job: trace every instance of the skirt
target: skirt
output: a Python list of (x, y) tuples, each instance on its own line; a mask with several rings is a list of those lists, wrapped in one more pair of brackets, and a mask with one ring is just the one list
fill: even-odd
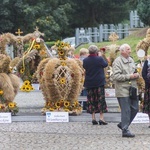
[(145, 113), (149, 115), (150, 115), (150, 87), (149, 87), (145, 89), (144, 97), (143, 108), (143, 113)]
[(102, 112), (103, 113), (108, 112), (107, 107), (107, 105), (105, 99), (105, 93), (104, 86), (101, 86), (101, 87), (89, 89), (87, 89), (87, 112), (92, 114), (93, 113), (98, 113)]

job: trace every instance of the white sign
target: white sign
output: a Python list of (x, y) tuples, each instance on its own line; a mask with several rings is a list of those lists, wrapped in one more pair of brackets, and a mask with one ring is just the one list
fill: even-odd
[(12, 122), (11, 117), (11, 113), (0, 113), (0, 123), (11, 123)]
[(46, 112), (46, 122), (69, 122), (69, 116), (68, 112)]
[(39, 84), (32, 84), (32, 85), (34, 89), (35, 90), (39, 90)]
[(132, 122), (133, 123), (149, 123), (149, 118), (147, 114), (139, 112), (138, 114), (137, 112), (137, 114)]
[(105, 97), (115, 97), (115, 89), (105, 89)]

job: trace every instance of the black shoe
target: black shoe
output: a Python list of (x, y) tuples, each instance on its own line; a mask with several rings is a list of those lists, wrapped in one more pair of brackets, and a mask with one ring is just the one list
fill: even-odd
[(99, 121), (99, 125), (107, 125), (108, 123), (104, 121), (100, 120)]
[(135, 135), (131, 133), (130, 132), (128, 129), (127, 131), (123, 131), (122, 133), (122, 137), (126, 137), (131, 138), (135, 137)]
[(96, 120), (92, 120), (92, 123), (93, 125), (97, 125), (98, 123)]
[(117, 123), (118, 128), (122, 130), (121, 123), (119, 123), (118, 125)]

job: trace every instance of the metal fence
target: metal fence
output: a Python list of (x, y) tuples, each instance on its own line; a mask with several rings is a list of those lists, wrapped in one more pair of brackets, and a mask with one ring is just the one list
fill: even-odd
[(129, 25), (127, 24), (120, 24), (116, 25), (112, 24), (106, 24), (102, 25), (102, 24), (98, 26), (100, 27), (86, 28), (77, 28), (76, 31), (76, 45), (78, 45), (82, 42), (82, 38), (89, 37), (91, 41), (91, 42), (95, 42), (95, 43), (97, 42), (108, 41), (109, 37), (110, 34), (114, 32), (118, 34), (120, 40), (121, 39), (122, 39), (129, 35)]
[(142, 23), (140, 19), (136, 10), (135, 11), (131, 11), (130, 14), (130, 28), (136, 28), (141, 27), (139, 28), (144, 27), (144, 23)]
[(130, 12), (130, 25), (128, 24), (120, 24), (116, 25), (112, 24), (100, 24), (99, 27), (80, 28), (77, 28), (75, 32), (76, 41), (76, 45), (80, 45), (81, 42), (82, 44), (85, 38), (89, 38), (91, 42), (97, 42), (108, 41), (109, 37), (110, 34), (114, 32), (119, 36), (119, 39), (122, 39), (128, 36), (129, 34), (129, 30), (133, 28), (140, 28), (144, 27), (144, 25), (140, 20), (136, 10)]

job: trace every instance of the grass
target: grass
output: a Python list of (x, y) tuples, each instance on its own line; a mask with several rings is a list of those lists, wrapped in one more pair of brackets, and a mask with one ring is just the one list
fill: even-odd
[[(144, 37), (145, 39), (146, 33), (146, 32), (148, 28), (141, 28), (141, 29), (136, 32), (135, 32), (127, 37), (123, 39), (117, 41), (113, 43), (111, 42), (105, 42), (93, 43), (91, 43), (96, 45), (100, 48), (101, 48), (112, 44), (121, 45), (125, 43), (129, 44), (131, 47), (132, 51), (131, 55), (135, 61), (138, 61), (139, 60), (136, 53), (136, 49), (137, 45), (140, 41), (141, 39), (142, 41)], [(75, 54), (79, 54), (79, 50), (84, 47), (84, 48), (88, 48), (91, 44), (85, 44), (80, 46), (76, 49)], [(106, 56), (109, 56), (109, 52), (106, 52)]]

